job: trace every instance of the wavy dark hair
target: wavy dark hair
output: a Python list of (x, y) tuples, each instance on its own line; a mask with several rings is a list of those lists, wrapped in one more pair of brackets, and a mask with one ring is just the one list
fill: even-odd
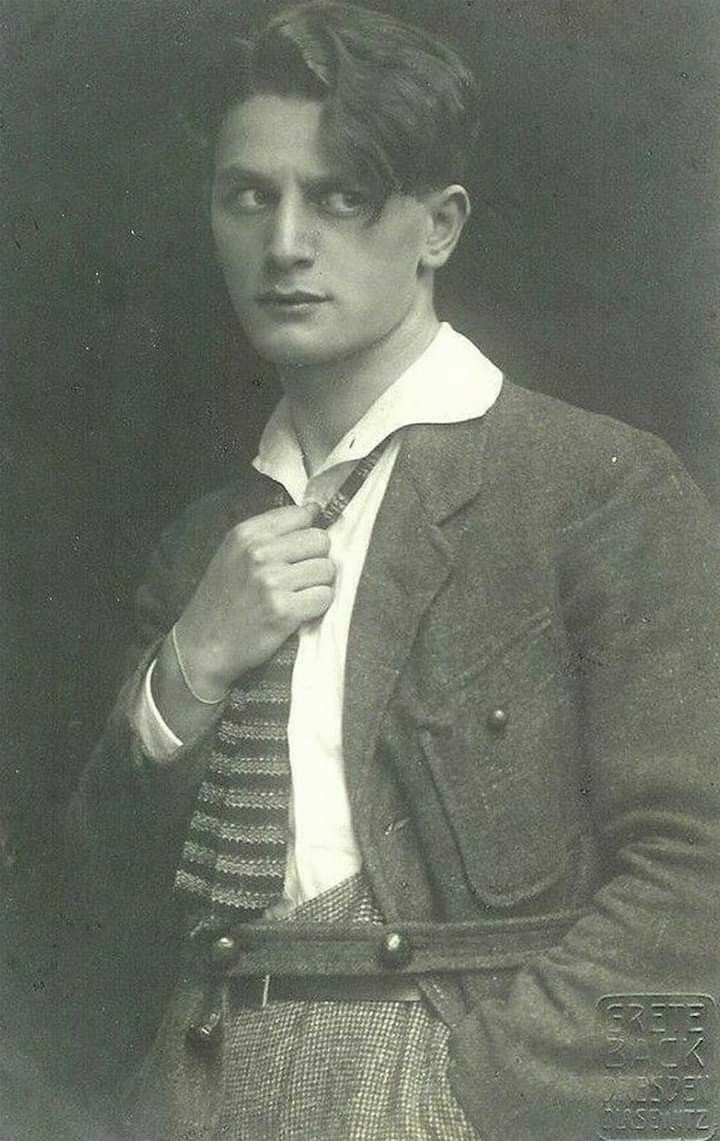
[(327, 144), (334, 157), (382, 200), (393, 193), (413, 194), (464, 180), (476, 133), (477, 102), (475, 77), (449, 44), (422, 30), (385, 14), (354, 5), (314, 0), (280, 11), (250, 38), (235, 36), (225, 39), (220, 55), (207, 69), (201, 108), (195, 107), (195, 121), (211, 140), (230, 106), (254, 95), (268, 93), (306, 97), (322, 101)]

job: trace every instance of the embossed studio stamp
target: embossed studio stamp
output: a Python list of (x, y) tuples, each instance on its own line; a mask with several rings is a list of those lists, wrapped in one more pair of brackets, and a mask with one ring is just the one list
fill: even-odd
[(652, 1138), (656, 1141), (708, 1141), (717, 1134), (717, 1013), (713, 999), (704, 995), (661, 994), (657, 995), (606, 995), (597, 1003), (605, 1046), (607, 1093), (602, 1106), (598, 1134), (605, 1141), (625, 1141), (629, 1138)]

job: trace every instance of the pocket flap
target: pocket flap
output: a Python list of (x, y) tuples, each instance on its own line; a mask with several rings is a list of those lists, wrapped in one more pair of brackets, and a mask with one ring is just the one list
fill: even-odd
[(422, 747), (457, 843), (469, 883), (482, 900), (494, 906), (509, 906), (541, 894), (564, 876), (583, 817), (577, 769), (579, 754), (572, 678), (562, 664), (564, 660), (548, 623), (473, 673), (468, 672), (442, 716), (419, 730)]

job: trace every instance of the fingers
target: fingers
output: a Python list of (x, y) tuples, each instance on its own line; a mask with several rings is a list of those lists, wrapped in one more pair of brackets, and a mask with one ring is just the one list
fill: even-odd
[(333, 599), (333, 587), (326, 585), (318, 585), (299, 591), (293, 597), (293, 614), (299, 625), (303, 623), (322, 617), (328, 609)]
[(256, 566), (292, 563), (307, 559), (327, 557), (330, 550), (330, 540), (325, 530), (310, 526), (318, 510), (318, 505), (312, 503), (301, 507), (292, 506), (280, 508), (255, 517), (231, 529), (226, 538), (227, 549), (246, 554)]
[(297, 592), (316, 586), (332, 586), (336, 576), (336, 567), (332, 560), (325, 558), (311, 558), (286, 566), (283, 576), (282, 585), (285, 589)]
[(331, 544), (327, 532), (316, 528), (308, 528), (280, 536), (256, 548), (255, 553), (259, 561), (269, 563), (285, 563), (292, 564), (311, 559), (324, 559), (329, 555)]
[(310, 527), (320, 508), (318, 504), (311, 502), (301, 506), (292, 505), (276, 508), (247, 520), (238, 526), (237, 530), (243, 533), (248, 541), (258, 543), (269, 541), (277, 537)]

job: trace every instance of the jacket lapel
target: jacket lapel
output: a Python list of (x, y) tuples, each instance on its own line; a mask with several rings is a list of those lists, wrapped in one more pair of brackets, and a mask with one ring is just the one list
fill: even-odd
[(422, 617), (451, 572), (459, 531), (446, 524), (480, 489), (486, 422), (486, 418), (448, 425), (416, 426), (407, 431), (376, 521), (355, 602), (349, 637), (346, 672), (343, 742), (348, 788), (355, 812), (359, 809), (369, 785), (367, 770), (372, 761), (382, 716), (413, 645)]

